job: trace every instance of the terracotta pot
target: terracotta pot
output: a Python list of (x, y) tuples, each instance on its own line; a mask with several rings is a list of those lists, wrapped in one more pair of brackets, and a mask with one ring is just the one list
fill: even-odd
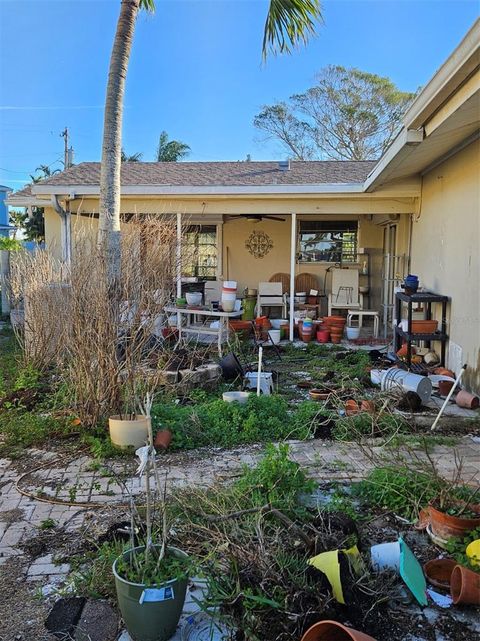
[(438, 325), (438, 320), (412, 320), (411, 325), (411, 332), (415, 334), (417, 333), (422, 334), (422, 333), (427, 334), (436, 333)]
[(330, 393), (325, 391), (321, 389), (310, 389), (309, 394), (310, 398), (315, 401), (320, 401), (327, 400), (330, 394)]
[(310, 627), (302, 637), (301, 641), (376, 641), (373, 637), (335, 621), (327, 620), (316, 623)]
[(437, 559), (429, 561), (423, 566), (425, 574), (430, 584), (437, 587), (449, 590), (452, 571), (457, 564), (455, 560), (446, 558), (444, 559)]
[(336, 334), (331, 334), (331, 342), (334, 344), (340, 344), (342, 339), (342, 335)]
[(449, 393), (454, 384), (454, 381), (442, 380), (440, 380), (438, 386), (439, 392), (441, 396), (447, 396)]
[[(451, 537), (463, 537), (472, 530), (480, 527), (480, 506), (474, 505), (470, 507), (470, 511), (478, 512), (478, 518), (462, 518), (450, 515), (430, 505), (429, 510), (432, 533), (441, 538), (447, 540)], [(460, 506), (464, 504), (459, 501), (458, 504)]]
[(345, 411), (347, 416), (350, 416), (358, 414), (360, 410), (360, 408), (356, 400), (352, 399), (350, 399), (345, 402)]
[(450, 370), (443, 367), (439, 367), (434, 369), (433, 373), (437, 375), (441, 375), (456, 379), (454, 372)]
[(450, 586), (450, 590), (454, 605), (455, 604), (465, 604), (480, 605), (480, 574), (479, 574), (460, 565), (456, 565), (451, 574)]
[(322, 329), (317, 331), (316, 336), (318, 342), (321, 343), (328, 343), (330, 339), (330, 331), (327, 329)]
[(303, 332), (301, 337), (303, 342), (306, 343), (312, 342), (311, 341), (313, 337), (313, 333), (311, 332)]
[[(396, 354), (399, 358), (403, 358), (407, 356), (407, 344), (405, 343), (396, 353)], [(411, 354), (414, 355), (416, 354), (416, 350), (414, 346), (411, 346)]]
[(464, 390), (461, 390), (456, 396), (456, 404), (460, 407), (468, 409), (476, 409), (480, 406), (480, 401), (479, 397)]
[(167, 449), (170, 444), (172, 439), (172, 435), (171, 431), (167, 429), (168, 430), (160, 430), (156, 435), (154, 441), (154, 445), (156, 448)]
[(369, 400), (362, 400), (361, 403), (360, 407), (360, 411), (369, 413), (374, 415), (375, 411), (375, 405), (373, 401)]
[(323, 323), (328, 327), (335, 325), (344, 327), (346, 323), (346, 318), (341, 316), (327, 316), (323, 318)]

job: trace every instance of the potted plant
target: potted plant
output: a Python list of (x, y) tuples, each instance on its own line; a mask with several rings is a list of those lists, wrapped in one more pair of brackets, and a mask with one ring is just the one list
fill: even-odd
[(429, 508), (430, 523), (432, 534), (444, 540), (447, 540), (452, 537), (463, 537), (468, 532), (480, 527), (480, 505), (475, 502), (480, 488), (473, 489), (464, 485), (453, 486), (447, 483), (439, 492), (435, 500), (430, 503)]
[[(138, 519), (138, 511), (131, 501), (131, 540), (130, 547), (116, 559), (112, 566), (115, 582), (118, 605), (127, 629), (133, 641), (167, 641), (175, 632), (183, 609), (188, 581), (188, 557), (186, 553), (175, 547), (167, 545), (167, 532), (165, 502), (165, 486), (162, 497), (155, 495), (161, 488), (158, 470), (156, 466), (151, 419), (152, 398), (147, 394), (142, 413), (147, 420), (148, 432), (148, 444), (136, 451), (141, 463), (138, 469), (140, 475), (145, 474), (145, 528), (135, 528), (135, 514)], [(155, 528), (153, 518), (153, 514), (160, 514), (160, 527), (159, 542), (155, 543)], [(145, 540), (139, 545), (135, 545), (134, 534), (136, 529), (145, 531)], [(155, 490), (151, 485), (151, 474), (155, 481)]]

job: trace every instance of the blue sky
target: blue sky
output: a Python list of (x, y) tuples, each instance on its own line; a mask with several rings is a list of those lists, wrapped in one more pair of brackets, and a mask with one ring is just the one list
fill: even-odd
[[(251, 122), (262, 106), (310, 87), (317, 70), (328, 64), (339, 64), (389, 76), (402, 90), (414, 90), (426, 82), (456, 46), (478, 15), (478, 0), (327, 0), (323, 3), (325, 22), (318, 30), (318, 37), (293, 54), (269, 58), (264, 66), (261, 60), (261, 41), (268, 0), (157, 0), (156, 14), (143, 14), (138, 21), (127, 83), (124, 120), (124, 147), (128, 153), (143, 151), (145, 160), (153, 160), (160, 130), (166, 129), (170, 136), (188, 143), (193, 150), (189, 160), (239, 160), (250, 154), (253, 160), (279, 159), (282, 155), (275, 143), (261, 141)], [(104, 96), (110, 52), (120, 0), (0, 0), (0, 183), (19, 189), (39, 164), (53, 164), (62, 157), (63, 141), (58, 135), (65, 126), (69, 126), (76, 162), (100, 158)]]

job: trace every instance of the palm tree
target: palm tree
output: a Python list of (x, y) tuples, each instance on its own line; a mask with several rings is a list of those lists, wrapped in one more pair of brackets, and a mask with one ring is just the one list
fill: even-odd
[(121, 152), (121, 162), (139, 162), (141, 159), (143, 155), (141, 152), (136, 152), (136, 153), (129, 156), (124, 150), (122, 147)]
[[(110, 62), (105, 105), (101, 168), (98, 244), (105, 257), (109, 283), (113, 283), (120, 271), (121, 254), (120, 237), (120, 193), (121, 139), (125, 82), (137, 15), (140, 10), (155, 11), (155, 0), (121, 0), (120, 12)], [(269, 8), (265, 24), (262, 51), (265, 59), (268, 52), (288, 52), (299, 43), (305, 43), (315, 30), (315, 21), (321, 19), (320, 0), (270, 0)]]
[(172, 140), (168, 141), (168, 135), (166, 131), (162, 131), (159, 138), (159, 144), (157, 150), (157, 162), (176, 162), (186, 157), (190, 152), (190, 146), (180, 141)]

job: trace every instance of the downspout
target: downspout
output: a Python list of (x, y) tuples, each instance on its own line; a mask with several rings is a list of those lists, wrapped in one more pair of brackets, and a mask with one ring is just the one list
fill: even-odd
[(61, 238), (62, 260), (67, 267), (71, 266), (71, 216), (70, 211), (63, 209), (59, 202), (57, 195), (51, 195), (51, 202), (52, 206), (61, 219)]

